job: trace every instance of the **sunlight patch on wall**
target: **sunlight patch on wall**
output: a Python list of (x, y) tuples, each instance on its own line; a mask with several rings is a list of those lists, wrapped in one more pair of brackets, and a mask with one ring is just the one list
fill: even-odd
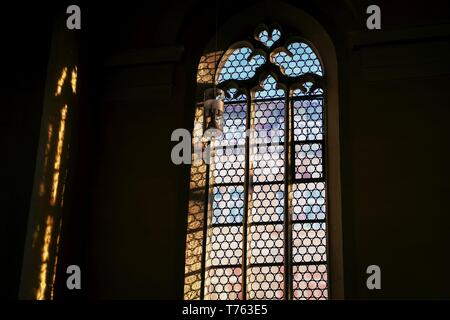
[(55, 96), (60, 96), (62, 92), (62, 89), (66, 79), (67, 75), (68, 68), (66, 67), (64, 67), (62, 71), (61, 75), (57, 82), (57, 86), (55, 94)]
[(48, 123), (47, 134), (47, 140), (45, 148), (44, 161), (44, 167), (42, 179), (39, 186), (39, 195), (42, 197), (45, 193), (46, 188), (45, 187), (45, 178), (48, 166), (48, 161), (51, 148), (52, 137), (53, 133), (53, 127), (52, 123)]
[(53, 266), (53, 270), (52, 285), (51, 291), (50, 300), (53, 300), (54, 298), (54, 286), (56, 279), (56, 270), (58, 261), (59, 247), (60, 240), (62, 227), (62, 219), (60, 219), (60, 221), (58, 233), (56, 243), (56, 249), (55, 258)]
[(76, 94), (77, 84), (77, 67), (76, 65), (72, 71), (71, 76), (71, 81), (72, 93), (75, 94)]
[[(60, 207), (63, 208), (64, 204), (64, 199), (66, 184), (65, 178), (64, 179), (64, 180), (61, 192), (61, 196)], [(65, 176), (66, 178), (67, 174), (67, 168), (65, 172)]]
[[(55, 96), (60, 96), (64, 101), (55, 101), (57, 107), (55, 111), (57, 117), (51, 116), (48, 119), (46, 139), (44, 153), (44, 164), (42, 178), (39, 185), (38, 192), (41, 197), (48, 192), (50, 197), (42, 204), (43, 211), (47, 210), (53, 207), (52, 213), (47, 216), (45, 225), (38, 224), (35, 228), (33, 243), (33, 247), (43, 239), (43, 243), (40, 254), (40, 262), (38, 282), (38, 289), (36, 293), (36, 300), (42, 300), (49, 299), (53, 300), (54, 296), (54, 286), (56, 278), (56, 270), (58, 261), (59, 245), (61, 234), (62, 219), (60, 211), (63, 205), (63, 196), (65, 189), (65, 177), (67, 174), (67, 167), (64, 171), (64, 161), (67, 157), (66, 138), (67, 130), (68, 104), (71, 101), (70, 94), (76, 94), (77, 86), (77, 68), (75, 65), (71, 70), (67, 67), (63, 68), (60, 76), (57, 81), (57, 86)], [(70, 91), (65, 89), (65, 86), (70, 86)], [(59, 200), (60, 207), (56, 208)], [(70, 76), (70, 83), (66, 81)], [(53, 163), (49, 160), (53, 158)], [(39, 234), (41, 228), (43, 232)]]
[(47, 279), (48, 265), (50, 256), (49, 251), (51, 242), (53, 225), (53, 217), (47, 216), (45, 232), (44, 237), (44, 241), (41, 252), (41, 264), (39, 278), (39, 287), (36, 294), (36, 300), (45, 300), (45, 294), (47, 286)]
[(55, 159), (54, 166), (54, 171), (50, 203), (53, 207), (56, 202), (58, 187), (60, 178), (60, 174), (61, 158), (63, 149), (65, 130), (66, 119), (68, 106), (66, 104), (61, 110), (60, 128), (58, 135), (58, 141)]
[(220, 58), (224, 51), (217, 51), (215, 52), (207, 53), (200, 58), (197, 75), (197, 84), (213, 84), (214, 79), (215, 75), (215, 70), (217, 65)]
[[(193, 163), (191, 167), (191, 174), (189, 198), (188, 219), (188, 228), (186, 240), (186, 258), (185, 271), (184, 294), (184, 298), (188, 300), (193, 300), (200, 299), (201, 295), (201, 268), (203, 233), (204, 202), (205, 196), (206, 170), (206, 165), (201, 161), (197, 161), (193, 154)], [(202, 147), (203, 125), (203, 107), (197, 106), (195, 114), (195, 120), (193, 132), (192, 144), (194, 148)]]

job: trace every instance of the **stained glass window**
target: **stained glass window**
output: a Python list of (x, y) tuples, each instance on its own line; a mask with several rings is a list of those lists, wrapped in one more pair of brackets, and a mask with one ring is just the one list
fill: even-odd
[(212, 148), (209, 162), (194, 162), (191, 169), (190, 195), (186, 251), (185, 286), (185, 299), (219, 299), (223, 300), (248, 299), (328, 299), (327, 222), (325, 147), (325, 114), (323, 68), (317, 53), (306, 40), (288, 37), (279, 27), (262, 27), (253, 39), (237, 43), (226, 50), (206, 53), (200, 60), (197, 77), (198, 97), (205, 88), (217, 86), (226, 91), (223, 133), (207, 143), (202, 137), (203, 127), (202, 101), (197, 104), (194, 128), (193, 145), (203, 148), (209, 143)]

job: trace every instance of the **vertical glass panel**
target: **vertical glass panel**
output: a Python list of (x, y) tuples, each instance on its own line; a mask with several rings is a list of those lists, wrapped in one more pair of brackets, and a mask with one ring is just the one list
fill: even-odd
[(276, 101), (258, 102), (254, 103), (254, 110), (252, 122), (252, 127), (254, 130), (253, 142), (257, 144), (273, 142), (274, 143), (282, 143), (284, 140), (284, 132), (285, 120), (284, 116), (285, 112), (285, 104), (284, 100), (274, 100)]
[(294, 223), (292, 227), (292, 232), (293, 246), (292, 251), (293, 257), (293, 261), (299, 263), (322, 262), (326, 261), (326, 223)]
[(251, 214), (249, 218), (249, 222), (278, 222), (283, 220), (284, 206), (284, 184), (267, 184), (263, 185), (257, 185), (253, 186)]
[(322, 143), (309, 143), (305, 144), (295, 144), (295, 179), (315, 179), (323, 177), (322, 154)]
[(217, 138), (214, 142), (214, 146), (227, 146), (238, 145), (245, 146), (246, 111), (246, 103), (231, 103), (229, 104), (225, 104), (223, 117), (224, 119), (223, 132), (221, 136)]
[(213, 190), (214, 196), (212, 206), (213, 213), (212, 220), (212, 224), (237, 223), (241, 223), (243, 218), (244, 200), (244, 187), (241, 185), (237, 186), (226, 186), (214, 187)]
[(208, 232), (209, 234), (207, 246), (207, 260), (206, 267), (215, 266), (237, 265), (242, 263), (242, 226), (222, 226), (220, 227), (211, 227)]
[(217, 268), (211, 269), (207, 272), (207, 276), (205, 280), (205, 299), (210, 300), (242, 300), (242, 269), (238, 267), (234, 268)]
[(258, 266), (256, 267), (251, 267), (248, 272), (249, 276), (248, 286), (247, 290), (249, 299), (262, 300), (279, 300), (284, 298), (284, 266)]
[(322, 220), (326, 218), (325, 182), (313, 182), (305, 184), (306, 183), (293, 184), (292, 190), (293, 194), (292, 201), (293, 214), (292, 219), (293, 221)]
[(294, 137), (295, 141), (314, 140), (323, 140), (323, 108), (321, 99), (315, 99), (313, 100), (308, 100), (294, 101)]
[(245, 148), (241, 147), (231, 148), (227, 147), (225, 148), (217, 148), (212, 162), (210, 170), (214, 180), (214, 183), (218, 184), (223, 183), (243, 183), (245, 174)]
[(264, 146), (257, 148), (251, 148), (251, 154), (250, 158), (252, 162), (252, 166), (253, 170), (252, 178), (253, 182), (280, 182), (284, 181), (284, 173), (285, 169), (284, 156), (284, 146), (278, 146)]
[(269, 224), (265, 225), (251, 225), (249, 229), (249, 260), (250, 264), (278, 263), (282, 263), (284, 254), (283, 247), (284, 241), (283, 228), (283, 224)]
[(297, 265), (293, 266), (293, 298), (296, 300), (321, 300), (328, 299), (327, 268), (327, 264), (319, 264), (317, 265)]

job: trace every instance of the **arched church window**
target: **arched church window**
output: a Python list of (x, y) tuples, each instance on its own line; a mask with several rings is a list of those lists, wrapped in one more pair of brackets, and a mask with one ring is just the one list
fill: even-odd
[[(195, 158), (191, 168), (190, 193), (187, 232), (184, 299), (219, 299), (223, 300), (246, 299), (327, 299), (329, 295), (327, 248), (327, 199), (326, 136), (325, 71), (318, 52), (308, 41), (277, 25), (256, 27), (254, 36), (234, 44), (225, 51), (208, 52), (201, 57), (198, 67), (197, 79), (198, 103), (196, 107), (193, 140), (194, 148), (211, 148), (207, 162)], [(203, 91), (214, 86), (225, 91), (222, 133), (207, 142), (204, 136)]]

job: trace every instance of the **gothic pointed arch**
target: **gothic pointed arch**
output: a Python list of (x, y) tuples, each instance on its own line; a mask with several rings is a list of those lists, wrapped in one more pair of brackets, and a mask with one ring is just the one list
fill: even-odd
[[(191, 170), (187, 231), (184, 298), (189, 299), (291, 299), (298, 300), (343, 298), (343, 289), (339, 161), (339, 133), (337, 89), (337, 67), (334, 47), (323, 29), (312, 17), (297, 9), (299, 24), (282, 11), (288, 9), (281, 4), (272, 12), (271, 23), (256, 23), (250, 28), (248, 19), (241, 23), (248, 29), (248, 37), (233, 39), (233, 33), (224, 31), (245, 15), (240, 14), (225, 25), (219, 33), (224, 36), (222, 48), (207, 47), (199, 62), (197, 72), (197, 101), (192, 142), (194, 147), (204, 149), (208, 142), (214, 147), (208, 162), (194, 158)], [(204, 90), (215, 85), (226, 92), (222, 135), (209, 142), (203, 138), (203, 112), (202, 97)], [(254, 10), (253, 20), (265, 21), (263, 11)]]

